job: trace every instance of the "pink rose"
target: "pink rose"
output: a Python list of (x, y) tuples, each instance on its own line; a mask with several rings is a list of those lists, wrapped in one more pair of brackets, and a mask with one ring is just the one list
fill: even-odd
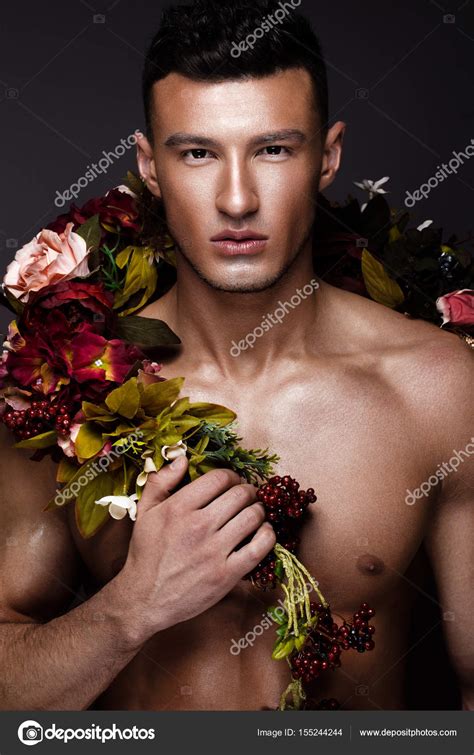
[(30, 293), (71, 278), (87, 276), (89, 272), (87, 261), (88, 252), (85, 240), (76, 233), (72, 231), (73, 223), (68, 223), (64, 231), (60, 235), (50, 230), (43, 230), (30, 242), (17, 251), (14, 259), (8, 266), (3, 281), (5, 286), (17, 298), (26, 303)]
[(464, 289), (449, 293), (437, 299), (436, 305), (443, 318), (443, 325), (449, 323), (455, 325), (474, 326), (474, 290)]

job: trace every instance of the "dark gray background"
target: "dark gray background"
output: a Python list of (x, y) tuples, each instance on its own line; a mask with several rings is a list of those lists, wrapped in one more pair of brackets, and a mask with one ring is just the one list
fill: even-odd
[[(1, 174), (2, 200), (0, 204), (0, 256), (2, 275), (16, 248), (30, 240), (38, 230), (59, 213), (53, 202), (57, 191), (63, 191), (101, 157), (102, 150), (110, 150), (137, 128), (144, 128), (140, 88), (140, 77), (145, 49), (157, 27), (163, 3), (140, 0), (88, 1), (84, 0), (50, 0), (47, 4), (30, 1), (5, 4), (1, 15), (0, 50)], [(450, 160), (453, 150), (463, 150), (474, 136), (473, 118), (474, 0), (461, 0), (450, 6), (430, 0), (398, 0), (395, 6), (375, 0), (312, 3), (304, 0), (300, 9), (312, 18), (325, 50), (329, 74), (331, 120), (343, 119), (348, 124), (342, 170), (327, 196), (343, 200), (350, 190), (363, 201), (364, 196), (351, 182), (388, 175), (391, 204), (401, 206), (407, 190), (413, 191), (435, 173), (437, 164)], [(449, 672), (441, 639), (442, 617), (432, 581), (415, 611), (409, 683), (411, 708), (453, 708), (457, 703), (455, 686)], [(414, 207), (416, 221), (432, 218), (449, 233), (456, 232), (463, 238), (473, 226), (474, 158)], [(126, 170), (135, 166), (132, 150), (79, 194), (78, 205), (119, 183)], [(0, 331), (11, 317), (0, 308)], [(454, 14), (454, 23), (447, 23), (446, 14)], [(106, 19), (94, 19), (94, 15), (103, 13)]]
[[(67, 0), (50, 0), (47, 4), (30, 1), (4, 4), (0, 37), (0, 105), (2, 136), (0, 143), (2, 198), (0, 206), (0, 268), (2, 273), (18, 247), (29, 241), (38, 230), (60, 212), (53, 204), (57, 189), (62, 192), (102, 155), (102, 150), (111, 150), (125, 137), (144, 126), (140, 88), (140, 77), (146, 46), (156, 30), (164, 3), (144, 0)], [(343, 200), (350, 190), (362, 200), (364, 196), (351, 182), (388, 175), (391, 203), (401, 206), (408, 190), (412, 191), (434, 174), (437, 165), (450, 159), (454, 150), (463, 150), (474, 136), (473, 118), (474, 40), (474, 1), (461, 0), (450, 6), (431, 0), (398, 0), (394, 6), (374, 0), (313, 3), (303, 0), (299, 9), (312, 18), (326, 54), (329, 74), (331, 120), (342, 119), (348, 123), (342, 170), (327, 196)], [(474, 158), (414, 207), (417, 220), (432, 218), (449, 233), (456, 232), (462, 236), (473, 227)], [(135, 166), (132, 149), (110, 167), (108, 173), (87, 186), (78, 197), (78, 205), (116, 185), (128, 169)], [(0, 309), (0, 328), (4, 328), (9, 315)], [(455, 23), (446, 23), (445, 15), (453, 14)], [(96, 14), (104, 14), (104, 23), (97, 22)]]

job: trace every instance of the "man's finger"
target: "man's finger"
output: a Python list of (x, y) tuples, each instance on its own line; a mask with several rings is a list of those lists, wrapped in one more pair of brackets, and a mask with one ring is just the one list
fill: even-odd
[(140, 499), (137, 508), (137, 517), (154, 506), (168, 498), (171, 492), (178, 484), (184, 475), (188, 467), (188, 461), (187, 457), (183, 455), (174, 460), (171, 464), (165, 464), (156, 472), (149, 473)]

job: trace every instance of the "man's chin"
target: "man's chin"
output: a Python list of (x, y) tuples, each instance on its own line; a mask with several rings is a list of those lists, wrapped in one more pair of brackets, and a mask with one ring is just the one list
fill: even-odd
[(227, 280), (221, 280), (205, 275), (201, 272), (198, 276), (213, 289), (217, 291), (239, 294), (244, 294), (261, 293), (273, 287), (281, 279), (283, 272), (276, 275), (246, 282), (239, 280), (234, 282)]

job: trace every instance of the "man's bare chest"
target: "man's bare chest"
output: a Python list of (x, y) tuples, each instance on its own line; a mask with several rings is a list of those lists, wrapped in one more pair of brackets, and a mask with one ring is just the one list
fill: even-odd
[[(278, 390), (269, 385), (265, 392), (256, 386), (254, 391), (243, 390), (237, 394), (223, 386), (202, 386), (187, 377), (183, 393), (193, 400), (213, 401), (233, 408), (238, 413), (238, 432), (246, 448), (267, 448), (281, 457), (274, 472), (294, 476), (303, 488), (314, 487), (319, 500), (310, 507), (302, 534), (299, 555), (320, 584), (323, 593), (333, 597), (340, 606), (351, 606), (359, 599), (375, 600), (395, 587), (416, 553), (423, 538), (428, 514), (428, 501), (409, 507), (405, 502), (407, 489), (417, 486), (426, 472), (423, 457), (413, 447), (411, 434), (397, 400), (381, 392), (379, 386), (355, 386), (336, 378), (333, 392), (329, 390), (326, 382), (313, 381), (289, 382)], [(123, 520), (109, 523), (90, 541), (76, 540), (93, 582), (99, 586), (114, 576), (125, 561), (133, 523)], [(348, 389), (347, 395), (340, 394), (343, 388)]]

